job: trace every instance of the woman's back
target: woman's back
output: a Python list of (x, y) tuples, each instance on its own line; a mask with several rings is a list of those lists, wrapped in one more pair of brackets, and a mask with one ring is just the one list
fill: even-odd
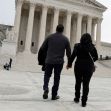
[[(68, 65), (69, 67), (73, 65), (72, 64), (75, 58), (76, 58), (75, 67), (79, 68), (80, 69), (86, 69), (84, 70), (89, 69), (90, 71), (90, 67), (91, 69), (94, 65), (94, 63), (97, 59), (98, 61), (98, 56), (97, 51), (95, 47), (92, 43), (92, 40), (90, 34), (86, 33), (87, 34), (83, 34), (83, 36), (81, 38), (80, 43), (75, 44), (73, 52), (68, 62)], [(93, 60), (91, 59), (93, 58)], [(91, 57), (92, 55), (92, 58)]]
[(89, 46), (88, 49), (88, 51), (84, 45), (81, 45), (81, 43), (77, 43), (79, 44), (76, 44), (74, 48), (76, 56), (75, 68), (76, 67), (77, 69), (77, 67), (82, 70), (83, 69), (89, 69), (93, 67), (94, 63), (92, 60), (92, 59), (89, 54), (90, 53), (94, 60), (95, 62), (98, 58), (97, 52), (93, 44), (92, 45), (91, 50)]
[(83, 86), (82, 89), (83, 89), (81, 101), (82, 101), (81, 103), (84, 108), (87, 104), (88, 95), (89, 91), (89, 86), (90, 80), (93, 74), (94, 70), (93, 71), (94, 67), (94, 62), (92, 61), (96, 61), (98, 58), (97, 50), (96, 49), (92, 43), (91, 35), (87, 33), (86, 33), (84, 34), (83, 34), (80, 40), (80, 42), (81, 43), (75, 44), (73, 52), (70, 58), (69, 59), (68, 63), (67, 68), (68, 69), (72, 67), (72, 64), (75, 58), (76, 58), (76, 61), (74, 66), (75, 80), (76, 78), (75, 89), (75, 96), (74, 100), (77, 104), (79, 102), (81, 95), (81, 85)]

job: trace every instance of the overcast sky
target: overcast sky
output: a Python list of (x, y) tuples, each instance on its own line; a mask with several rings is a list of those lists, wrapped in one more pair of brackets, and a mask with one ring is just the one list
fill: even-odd
[[(5, 24), (12, 25), (14, 24), (15, 10), (15, 0), (0, 0), (0, 24)], [(96, 0), (100, 2), (107, 7), (108, 7), (107, 11), (104, 13), (102, 25), (102, 41), (106, 42), (110, 42), (111, 44), (111, 0)]]

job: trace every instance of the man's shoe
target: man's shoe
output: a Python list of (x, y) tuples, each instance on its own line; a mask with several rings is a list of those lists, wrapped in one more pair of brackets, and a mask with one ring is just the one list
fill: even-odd
[(79, 103), (79, 98), (74, 98), (74, 102), (77, 103)]
[(82, 107), (86, 107), (87, 103), (86, 105), (86, 102), (82, 102)]
[(55, 97), (52, 96), (51, 100), (55, 100), (60, 99), (60, 96), (53, 96)]
[(43, 99), (47, 99), (48, 97), (48, 92), (50, 91), (46, 90), (45, 90), (43, 95)]

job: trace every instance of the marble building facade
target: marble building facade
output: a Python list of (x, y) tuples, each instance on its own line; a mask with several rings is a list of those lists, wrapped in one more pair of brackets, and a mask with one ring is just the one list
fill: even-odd
[[(46, 37), (51, 33), (54, 33), (56, 28), (57, 24), (63, 24), (65, 28), (64, 34), (67, 36), (71, 44), (71, 47), (73, 47), (74, 43), (75, 43), (79, 42), (81, 35), (86, 32), (90, 33), (92, 35), (92, 39), (94, 40), (94, 36), (96, 36), (96, 47), (98, 48), (100, 47), (101, 33), (101, 29), (102, 15), (103, 13), (106, 9), (106, 7), (105, 7), (96, 1), (94, 0), (77, 0), (79, 1), (73, 0), (17, 0), (16, 3), (16, 8), (15, 27), (16, 37), (17, 47), (17, 51), (20, 52), (27, 52), (36, 54), (38, 50), (45, 38)], [(96, 30), (95, 28), (96, 26)]]
[[(95, 44), (99, 52), (99, 49), (101, 45), (101, 25), (103, 18), (103, 13), (106, 9), (107, 8), (95, 0), (17, 0), (15, 1), (16, 7), (16, 11), (14, 27), (12, 33), (13, 37), (10, 41), (9, 39), (4, 41), (3, 43), (2, 54), (9, 53), (12, 55), (15, 55), (20, 52), (22, 53), (37, 54), (38, 50), (46, 37), (50, 34), (55, 32), (55, 31), (57, 24), (63, 24), (65, 28), (64, 35), (66, 35), (70, 42), (72, 48), (74, 44), (79, 42), (82, 34), (88, 32), (86, 33), (91, 33), (93, 42), (95, 36), (96, 40)], [(12, 49), (12, 52), (8, 51), (7, 46), (11, 51)]]
[[(3, 65), (8, 62), (11, 57), (13, 59), (12, 70), (28, 71), (37, 72), (41, 69), (40, 68), (37, 64), (37, 54), (38, 50), (45, 39), (49, 34), (54, 33), (58, 24), (63, 24), (65, 28), (64, 33), (68, 38), (70, 42), (71, 46), (72, 49), (74, 45), (74, 44), (79, 42), (82, 34), (86, 33), (86, 32), (91, 34), (92, 35), (92, 39), (97, 48), (99, 55), (100, 55), (104, 53), (109, 52), (110, 48), (108, 47), (101, 46), (101, 25), (103, 18), (103, 13), (107, 8), (95, 0), (15, 0), (15, 12), (16, 10), (14, 26), (11, 31), (7, 31), (7, 34), (6, 39), (4, 39), (2, 43), (2, 47), (0, 49), (0, 64)], [(67, 62), (66, 58), (65, 60), (65, 64)]]

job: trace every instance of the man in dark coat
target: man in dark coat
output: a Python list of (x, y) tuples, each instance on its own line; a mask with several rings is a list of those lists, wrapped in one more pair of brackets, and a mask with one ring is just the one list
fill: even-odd
[(54, 70), (54, 83), (52, 89), (52, 100), (60, 99), (59, 98), (59, 97), (57, 93), (59, 88), (60, 76), (61, 72), (63, 68), (64, 58), (65, 51), (66, 49), (66, 54), (68, 58), (71, 56), (71, 52), (69, 40), (62, 34), (64, 30), (64, 29), (63, 25), (58, 25), (56, 29), (56, 33), (49, 35), (43, 43), (40, 49), (42, 51), (48, 51), (44, 53), (46, 54), (45, 64), (45, 69), (44, 80), (43, 91), (44, 89), (43, 99), (47, 99), (48, 97), (49, 90), (48, 85), (50, 78), (52, 74), (53, 68)]

